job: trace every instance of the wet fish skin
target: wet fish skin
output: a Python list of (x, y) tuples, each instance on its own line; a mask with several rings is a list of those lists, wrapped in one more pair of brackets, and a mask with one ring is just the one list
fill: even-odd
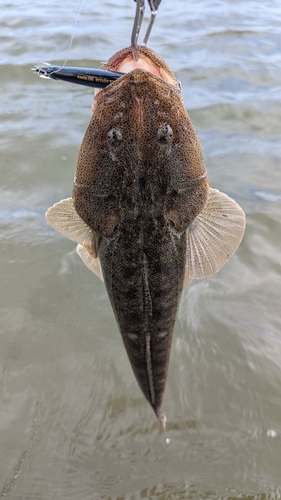
[(99, 256), (108, 293), (134, 373), (145, 396), (159, 417), (167, 375), (174, 324), (182, 290), (186, 266), (186, 229), (202, 209), (205, 203), (209, 186), (201, 148), (184, 107), (178, 90), (142, 69), (136, 69), (120, 79), (117, 85), (112, 85), (97, 95), (94, 113), (80, 149), (73, 191), (74, 206), (81, 219), (98, 235), (96, 249)]
[(210, 188), (201, 147), (181, 98), (175, 77), (163, 59), (146, 47), (139, 47), (139, 61), (135, 62), (131, 47), (118, 51), (102, 69), (128, 73), (96, 95), (92, 117), (81, 146), (78, 158), (72, 197), (55, 204), (46, 214), (47, 221), (57, 230), (78, 244), (77, 251), (84, 263), (104, 281), (133, 370), (143, 393), (151, 405), (164, 428), (165, 422), (161, 409), (167, 376), (173, 330), (182, 290), (191, 280), (212, 276), (228, 261), (239, 245), (245, 229), (245, 216), (243, 210), (225, 194)]
[[(134, 373), (145, 396), (159, 417), (168, 369), (169, 357), (175, 318), (182, 289), (185, 269), (186, 237), (177, 240), (169, 234), (169, 229), (160, 225), (148, 235), (149, 225), (141, 233), (145, 240), (145, 244), (140, 240), (136, 243), (134, 235), (141, 232), (139, 226), (142, 221), (137, 221), (133, 224), (127, 225), (126, 229), (120, 231), (120, 235), (108, 245), (106, 241), (102, 240), (99, 251), (105, 282), (111, 302)], [(171, 262), (171, 253), (174, 259)]]

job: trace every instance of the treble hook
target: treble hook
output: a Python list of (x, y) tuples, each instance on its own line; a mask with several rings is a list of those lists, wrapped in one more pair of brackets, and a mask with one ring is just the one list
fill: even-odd
[(131, 38), (131, 44), (136, 50), (137, 52), (137, 45), (139, 34), (143, 20), (143, 18), (145, 10), (145, 0), (135, 0), (136, 4), (136, 10), (133, 28)]
[[(143, 20), (145, 9), (145, 0), (135, 0), (136, 4), (136, 11), (133, 28), (131, 38), (131, 44), (134, 49), (134, 57), (137, 61), (138, 57), (137, 47), (138, 45), (138, 39), (141, 27)], [(151, 12), (151, 16), (150, 19), (149, 24), (144, 37), (143, 44), (146, 45), (152, 29), (158, 10), (160, 4), (162, 0), (148, 0)]]

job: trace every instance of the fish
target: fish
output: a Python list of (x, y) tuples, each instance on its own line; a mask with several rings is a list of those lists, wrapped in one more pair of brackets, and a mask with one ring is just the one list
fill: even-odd
[(243, 237), (245, 226), (245, 214), (239, 205), (225, 194), (210, 187), (201, 146), (184, 105), (176, 77), (162, 57), (146, 46), (138, 46), (138, 58), (132, 45), (119, 51), (100, 67), (109, 71), (123, 72), (123, 76), (95, 94), (93, 113), (79, 151), (73, 187), (72, 196), (55, 204), (46, 212), (46, 220), (53, 228), (78, 244), (77, 252), (84, 264), (104, 282), (134, 374), (142, 392), (154, 411), (164, 431), (166, 425), (166, 417), (162, 409), (175, 321), (183, 289), (194, 279), (208, 278), (217, 273), (236, 251)]

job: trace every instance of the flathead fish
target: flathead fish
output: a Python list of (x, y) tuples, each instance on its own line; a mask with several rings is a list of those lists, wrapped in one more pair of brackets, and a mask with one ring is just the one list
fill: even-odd
[(176, 77), (162, 58), (150, 49), (140, 45), (137, 62), (131, 46), (118, 52), (101, 68), (126, 74), (97, 94), (94, 101), (92, 117), (81, 146), (78, 158), (72, 197), (55, 204), (46, 214), (47, 221), (59, 232), (78, 243), (77, 252), (86, 265), (104, 281), (132, 368), (141, 389), (164, 428), (165, 417), (161, 409), (167, 376), (175, 320), (183, 288), (193, 279), (211, 277), (226, 263), (236, 250), (243, 236), (245, 225), (244, 212), (231, 198), (215, 189), (210, 188), (201, 147), (183, 103)]

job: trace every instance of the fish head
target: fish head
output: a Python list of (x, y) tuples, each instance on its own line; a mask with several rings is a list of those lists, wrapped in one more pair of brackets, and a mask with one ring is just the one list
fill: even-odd
[[(158, 54), (145, 47), (139, 47), (139, 60), (135, 61), (131, 46), (116, 53), (102, 68), (125, 72), (125, 75), (98, 93), (95, 98), (93, 116), (81, 146), (77, 167), (73, 194), (76, 208), (82, 219), (92, 227), (100, 235), (110, 238), (122, 219), (135, 216), (136, 208), (134, 201), (136, 187), (149, 180), (152, 189), (151, 198), (158, 199), (159, 203), (154, 203), (154, 217), (157, 217), (157, 210), (163, 213), (177, 234), (182, 234), (202, 209), (206, 201), (207, 191), (209, 185), (201, 147), (183, 103), (175, 76), (166, 63)], [(98, 206), (87, 206), (85, 195), (85, 185), (89, 188), (91, 194), (96, 194)], [(127, 193), (127, 204), (121, 216), (119, 201), (121, 193)], [(97, 213), (103, 214), (101, 220), (97, 221)]]

